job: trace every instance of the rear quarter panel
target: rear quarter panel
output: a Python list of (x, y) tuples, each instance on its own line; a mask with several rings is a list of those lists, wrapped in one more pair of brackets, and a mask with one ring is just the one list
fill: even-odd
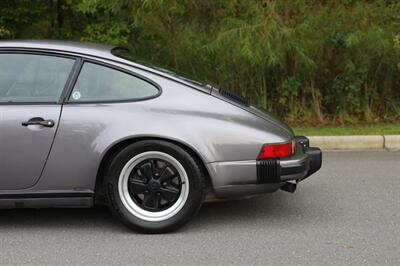
[(147, 77), (159, 84), (162, 89), (162, 94), (156, 98), (143, 101), (123, 103), (73, 104), (64, 104), (61, 119), (56, 138), (46, 166), (36, 189), (94, 189), (96, 177), (102, 158), (111, 147), (124, 140), (142, 137), (153, 137), (177, 141), (192, 148), (205, 163), (232, 161), (254, 160), (264, 143), (276, 143), (288, 141), (292, 137), (288, 133), (262, 119), (239, 108), (205, 93), (175, 82), (131, 67), (132, 71)]

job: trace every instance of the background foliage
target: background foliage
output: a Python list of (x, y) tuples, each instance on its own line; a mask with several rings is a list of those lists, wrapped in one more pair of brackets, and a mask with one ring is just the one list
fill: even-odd
[(208, 81), (241, 94), (256, 104), (298, 125), (391, 122), (400, 120), (400, 1), (396, 0), (188, 0), (58, 0), (36, 1), (22, 0), (16, 1), (0, 1), (0, 38), (32, 38), (67, 39), (123, 45), (129, 47), (134, 58), (187, 73), (201, 80)]

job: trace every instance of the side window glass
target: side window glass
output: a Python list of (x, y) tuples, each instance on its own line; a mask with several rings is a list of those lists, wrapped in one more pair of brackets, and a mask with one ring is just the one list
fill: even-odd
[(83, 101), (97, 101), (130, 100), (142, 99), (156, 95), (160, 92), (157, 87), (150, 83), (132, 75), (107, 67), (91, 63), (84, 63), (77, 81), (70, 97), (70, 101), (76, 102)]
[(0, 54), (0, 103), (15, 103), (34, 102), (53, 103), (58, 102), (66, 82), (74, 64), (75, 60), (73, 59), (52, 56), (28, 54)]

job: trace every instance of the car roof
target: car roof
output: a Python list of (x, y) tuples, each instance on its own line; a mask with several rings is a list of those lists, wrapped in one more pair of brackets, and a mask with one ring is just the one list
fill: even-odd
[(66, 52), (96, 56), (106, 58), (113, 56), (111, 52), (114, 49), (119, 47), (114, 46), (110, 46), (98, 44), (88, 43), (69, 41), (45, 40), (2, 40), (0, 43), (0, 48), (10, 48), (25, 49), (46, 50)]
[(0, 40), (0, 49), (36, 50), (41, 51), (50, 51), (70, 53), (91, 56), (97, 57), (110, 60), (135, 67), (184, 84), (210, 94), (212, 89), (206, 87), (196, 86), (182, 79), (150, 67), (145, 66), (122, 58), (114, 55), (112, 51), (116, 49), (126, 49), (124, 47), (89, 43), (71, 41), (49, 40), (27, 40), (18, 39), (14, 40)]

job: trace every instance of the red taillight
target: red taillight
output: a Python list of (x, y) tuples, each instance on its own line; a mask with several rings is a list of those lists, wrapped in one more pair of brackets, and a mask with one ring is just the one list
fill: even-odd
[(263, 146), (259, 156), (258, 159), (262, 160), (263, 159), (277, 158), (290, 156), (294, 154), (295, 142), (296, 141), (291, 141), (293, 142), (282, 144), (267, 144)]

